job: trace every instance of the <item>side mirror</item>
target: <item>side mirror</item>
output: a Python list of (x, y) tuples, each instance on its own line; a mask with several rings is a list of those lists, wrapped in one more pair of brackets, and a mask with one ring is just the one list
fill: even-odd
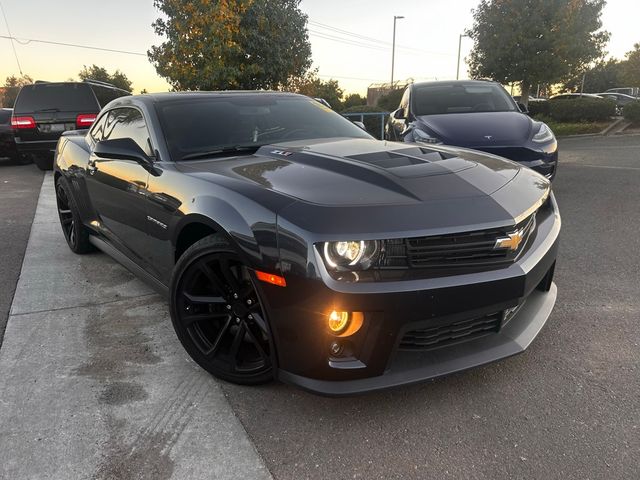
[(93, 152), (99, 158), (123, 160), (131, 160), (136, 162), (146, 168), (152, 168), (153, 162), (133, 139), (129, 138), (122, 138), (118, 139), (113, 139), (98, 141)]
[(523, 104), (525, 103), (518, 102), (517, 105), (519, 108), (521, 112), (526, 114), (529, 113), (528, 108)]
[(353, 121), (352, 123), (354, 124), (363, 130), (366, 130), (365, 124), (363, 122), (359, 121)]
[(406, 118), (405, 108), (400, 108), (393, 112), (393, 115), (394, 119), (401, 120)]

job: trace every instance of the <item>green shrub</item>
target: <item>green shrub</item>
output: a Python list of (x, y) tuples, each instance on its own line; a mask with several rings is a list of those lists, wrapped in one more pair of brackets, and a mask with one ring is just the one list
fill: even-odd
[(529, 101), (528, 107), (529, 115), (533, 117), (542, 115), (547, 117), (549, 114), (549, 101)]
[[(364, 122), (367, 132), (377, 138), (381, 138), (380, 116), (364, 116)], [(350, 113), (358, 113), (379, 112), (384, 111), (378, 106), (356, 105), (358, 106), (353, 106), (342, 111), (341, 114)], [(350, 121), (360, 121), (359, 117), (355, 115), (347, 117)]]
[(636, 101), (628, 104), (624, 107), (623, 114), (625, 119), (635, 124), (640, 124), (640, 101)]
[(558, 99), (549, 101), (549, 117), (558, 122), (592, 122), (605, 121), (616, 114), (616, 106), (614, 102), (608, 99), (588, 98), (578, 98), (574, 99)]

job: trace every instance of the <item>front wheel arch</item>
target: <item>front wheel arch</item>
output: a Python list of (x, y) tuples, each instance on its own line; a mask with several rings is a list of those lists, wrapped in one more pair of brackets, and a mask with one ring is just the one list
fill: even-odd
[[(203, 368), (219, 378), (236, 383), (245, 384), (260, 384), (274, 379), (277, 371), (277, 359), (273, 334), (269, 321), (268, 307), (264, 301), (264, 297), (251, 268), (244, 264), (239, 254), (222, 234), (213, 234), (200, 239), (186, 250), (177, 263), (171, 276), (170, 289), (170, 311), (173, 324), (179, 339), (191, 357)], [(218, 303), (244, 303), (244, 294), (240, 294), (240, 300), (235, 300), (229, 295), (221, 295), (224, 289), (207, 293), (196, 292), (194, 297), (189, 285), (200, 287), (207, 285), (207, 276), (198, 278), (193, 283), (193, 269), (199, 269), (198, 265), (217, 255), (236, 257), (239, 262), (225, 271), (231, 272), (234, 268), (237, 274), (244, 269), (244, 283), (235, 283), (241, 288), (225, 291), (228, 292), (244, 291), (247, 285), (252, 286), (253, 294), (247, 294), (254, 298), (254, 305), (261, 314), (254, 319), (249, 315), (247, 320), (243, 317), (242, 324), (243, 328), (249, 329), (249, 323), (253, 324), (253, 334), (259, 317), (264, 323), (264, 336), (268, 349), (263, 352), (262, 358), (269, 359), (259, 371), (243, 374), (238, 370), (229, 371), (220, 368), (221, 364), (213, 358), (208, 359), (198, 345), (198, 341), (188, 329), (193, 328), (183, 323), (183, 315), (203, 315), (198, 311), (190, 311), (190, 307), (198, 307), (198, 302), (185, 310), (185, 300), (188, 305), (193, 299), (200, 303), (207, 297), (207, 302), (216, 301), (208, 307), (217, 307), (208, 311), (218, 315), (229, 310), (219, 309)], [(235, 306), (230, 316), (240, 315)], [(217, 345), (221, 337), (219, 337), (210, 344)], [(217, 281), (209, 285), (209, 287), (222, 284)], [(230, 328), (226, 320), (221, 323), (226, 323), (225, 331)], [(227, 275), (217, 275), (221, 279)], [(209, 322), (203, 318), (201, 322)], [(238, 281), (241, 276), (235, 276)], [(254, 312), (247, 310), (246, 314)], [(257, 337), (253, 335), (254, 343)], [(243, 338), (247, 335), (243, 333)]]

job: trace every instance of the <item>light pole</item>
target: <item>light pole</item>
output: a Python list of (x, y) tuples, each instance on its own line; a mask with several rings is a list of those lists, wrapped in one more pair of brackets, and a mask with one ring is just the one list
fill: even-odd
[(459, 44), (457, 62), (457, 67), (456, 80), (460, 79), (459, 78), (459, 71), (461, 52), (461, 41), (463, 37), (468, 37), (468, 35), (464, 34), (460, 34), (459, 37)]
[(392, 55), (391, 76), (391, 89), (393, 89), (394, 75), (395, 50), (396, 28), (396, 22), (398, 19), (402, 19), (405, 17), (403, 16), (394, 16), (393, 29), (393, 38)]

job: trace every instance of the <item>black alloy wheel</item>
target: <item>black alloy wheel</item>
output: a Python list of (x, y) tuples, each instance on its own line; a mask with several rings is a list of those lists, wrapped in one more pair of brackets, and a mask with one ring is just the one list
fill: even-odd
[(75, 253), (81, 254), (94, 250), (89, 240), (89, 231), (81, 222), (75, 202), (70, 193), (67, 181), (60, 177), (56, 182), (55, 188), (57, 208), (60, 221), (64, 236), (70, 249)]
[(243, 263), (224, 238), (213, 234), (195, 243), (181, 256), (173, 275), (171, 291), (171, 316), (176, 333), (190, 356), (202, 367), (217, 377), (237, 384), (254, 384), (265, 383), (273, 378), (271, 355), (272, 350), (264, 310), (250, 271)]

